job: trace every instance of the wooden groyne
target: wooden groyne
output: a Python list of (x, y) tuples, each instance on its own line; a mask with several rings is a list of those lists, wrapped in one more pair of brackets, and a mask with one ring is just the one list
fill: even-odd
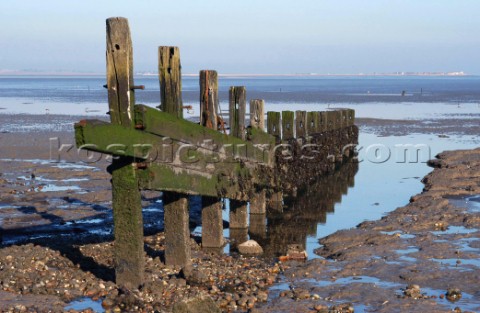
[(231, 86), (229, 93), (229, 118), (224, 119), (219, 109), (218, 76), (214, 70), (200, 71), (200, 124), (183, 119), (180, 52), (178, 47), (159, 47), (160, 110), (135, 103), (135, 92), (144, 87), (133, 84), (133, 54), (128, 21), (124, 18), (109, 18), (107, 22), (107, 82), (110, 123), (94, 120), (82, 120), (74, 126), (77, 148), (113, 155), (113, 162), (108, 169), (112, 176), (115, 248), (116, 283), (127, 287), (137, 287), (143, 283), (144, 268), (143, 251), (143, 226), (140, 190), (145, 189), (162, 191), (165, 216), (165, 262), (169, 265), (184, 266), (190, 263), (190, 244), (188, 195), (202, 195), (202, 246), (206, 248), (219, 248), (224, 244), (222, 224), (223, 199), (230, 199), (230, 230), (246, 230), (248, 223), (248, 205), (251, 214), (265, 214), (267, 206), (281, 212), (284, 194), (295, 195), (299, 188), (332, 171), (352, 155), (353, 145), (357, 143), (358, 131), (354, 123), (354, 111), (348, 109), (319, 112), (292, 111), (268, 112), (265, 133), (264, 100), (251, 99), (247, 116), (247, 89), (243, 86)]

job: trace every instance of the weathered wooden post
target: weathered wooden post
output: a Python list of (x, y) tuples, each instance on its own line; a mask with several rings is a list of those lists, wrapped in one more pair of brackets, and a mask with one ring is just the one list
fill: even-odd
[[(245, 130), (246, 99), (246, 89), (242, 86), (237, 87), (230, 87), (229, 94), (229, 111), (230, 135), (244, 140), (246, 135)], [(235, 239), (237, 244), (242, 242), (248, 238), (243, 234), (248, 234), (248, 226), (247, 203), (243, 201), (239, 201), (231, 199), (230, 204), (229, 220), (230, 224), (230, 236)]]
[[(166, 265), (172, 265), (185, 266), (191, 262), (190, 232), (189, 227), (189, 202), (187, 196), (179, 193), (164, 191), (163, 193), (165, 246), (165, 261)], [(162, 111), (173, 115), (179, 118), (183, 118), (183, 113), (181, 91), (181, 73), (180, 52), (178, 47), (171, 47), (161, 46), (159, 49), (159, 78), (162, 102), (161, 107)]]
[[(138, 288), (144, 281), (144, 262), (143, 223), (140, 193), (137, 174), (132, 159), (127, 157), (114, 158), (109, 169), (112, 175), (112, 200), (114, 224), (115, 247), (114, 251), (116, 278), (116, 284), (129, 288)], [(116, 17), (107, 19), (106, 23), (107, 33), (107, 82), (109, 109), (111, 123), (121, 125), (128, 128), (134, 128), (132, 118), (134, 114), (135, 95), (133, 77), (133, 54), (128, 19)]]
[(170, 113), (180, 118), (184, 117), (183, 116), (181, 88), (181, 73), (180, 52), (178, 47), (160, 46), (158, 49), (159, 69), (159, 75), (161, 99), (161, 103), (160, 107), (162, 111)]
[(264, 105), (264, 100), (258, 99), (254, 99), (250, 101), (250, 126), (254, 128), (259, 129), (263, 131), (265, 130)]
[[(265, 130), (264, 121), (264, 100), (251, 100), (250, 105), (250, 127), (263, 131)], [(250, 215), (255, 214), (266, 214), (266, 190), (262, 189), (251, 196), (250, 201)]]
[(275, 136), (279, 141), (281, 138), (281, 116), (280, 112), (267, 112), (267, 131), (269, 134)]
[(204, 196), (202, 199), (202, 248), (218, 248), (224, 246), (223, 227), (223, 222), (222, 213), (223, 203), (217, 198)]
[(179, 266), (183, 267), (191, 262), (191, 253), (190, 240), (188, 199), (185, 195), (173, 192), (164, 192), (163, 195), (164, 216), (165, 244), (165, 261), (166, 265)]
[[(211, 129), (217, 130), (218, 126), (218, 120), (222, 117), (217, 116), (219, 109), (218, 84), (218, 75), (216, 71), (210, 70), (202, 70), (200, 73), (200, 123), (201, 125)], [(220, 248), (224, 243), (222, 210), (223, 204), (220, 199), (209, 197), (202, 197), (202, 247), (209, 248)]]
[(237, 86), (235, 87), (230, 87), (229, 94), (229, 116), (230, 130), (230, 134), (245, 141), (246, 134), (245, 129), (246, 99), (246, 88), (242, 86)]
[(200, 123), (201, 125), (211, 129), (217, 130), (218, 121), (217, 116), (218, 109), (219, 105), (218, 90), (218, 76), (216, 71), (210, 70), (201, 70), (200, 73)]
[(308, 134), (307, 129), (307, 112), (305, 111), (297, 111), (295, 112), (296, 118), (296, 138), (307, 138)]
[(294, 112), (292, 111), (282, 111), (282, 139), (285, 141), (294, 138)]
[(327, 116), (327, 112), (323, 111), (319, 113), (321, 114), (320, 115), (319, 126), (320, 132), (324, 132), (327, 131), (328, 125)]
[(318, 125), (318, 119), (316, 113), (317, 112), (307, 112), (307, 131), (309, 136), (314, 134), (317, 133)]

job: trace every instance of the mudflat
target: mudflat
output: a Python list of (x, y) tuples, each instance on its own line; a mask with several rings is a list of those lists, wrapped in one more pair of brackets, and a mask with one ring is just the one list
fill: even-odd
[[(417, 195), (412, 195), (411, 202), (376, 221), (365, 222), (352, 229), (342, 230), (319, 240), (322, 246), (316, 251), (318, 258), (305, 262), (280, 262), (275, 259), (212, 254), (200, 249), (198, 236), (192, 236), (193, 270), (166, 267), (163, 263), (163, 215), (155, 206), (161, 199), (161, 193), (144, 192), (142, 200), (144, 208), (147, 282), (141, 290), (121, 290), (114, 283), (110, 177), (106, 170), (109, 163), (102, 155), (94, 163), (80, 163), (87, 158), (66, 147), (74, 142), (71, 126), (80, 117), (59, 117), (64, 123), (57, 128), (41, 127), (29, 131), (23, 128), (0, 134), (0, 217), (3, 242), (0, 251), (0, 310), (5, 311), (27, 312), (64, 311), (70, 301), (86, 298), (106, 310), (139, 312), (172, 311), (174, 303), (197, 296), (210, 296), (222, 311), (301, 312), (370, 312), (480, 312), (480, 295), (478, 290), (480, 249), (480, 150), (443, 152), (428, 164), (435, 169), (423, 179), (425, 190)], [(424, 121), (357, 119), (358, 126), (384, 136), (402, 135), (412, 131), (446, 136), (478, 134), (479, 118), (450, 121), (434, 121), (436, 126)], [(27, 115), (24, 119), (33, 125), (42, 124), (43, 116)], [(0, 114), (0, 121), (7, 122), (11, 117)], [(193, 211), (193, 221), (200, 215)]]

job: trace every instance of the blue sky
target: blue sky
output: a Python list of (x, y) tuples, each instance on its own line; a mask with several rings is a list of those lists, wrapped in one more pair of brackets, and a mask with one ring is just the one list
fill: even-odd
[(72, 71), (105, 72), (105, 19), (114, 16), (123, 16), (129, 19), (133, 40), (136, 71), (155, 71), (157, 64), (157, 46), (162, 45), (175, 45), (180, 47), (184, 73), (196, 73), (201, 69), (215, 69), (222, 73), (363, 73), (405, 71), (464, 71), (470, 74), (480, 74), (480, 20), (477, 16), (480, 11), (480, 0), (299, 0), (295, 1), (271, 0), (214, 1), (158, 0), (115, 1), (105, 0), (28, 0), (16, 1), (0, 0), (0, 69), (55, 71)]

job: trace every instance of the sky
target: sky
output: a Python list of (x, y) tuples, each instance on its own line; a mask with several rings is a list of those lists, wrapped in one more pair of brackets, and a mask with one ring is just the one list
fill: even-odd
[(221, 73), (262, 74), (293, 74), (298, 73), (347, 74), (407, 71), (420, 72), (440, 72), (463, 71), (469, 74), (480, 74), (480, 33), (480, 0), (244, 0), (240, 1), (216, 0), (191, 1), (183, 0), (141, 0), (131, 1), (115, 0), (0, 0), (0, 70), (105, 72), (105, 20), (110, 17), (119, 16), (128, 18), (132, 35), (135, 72), (156, 71), (158, 46), (171, 45), (180, 46), (182, 73), (197, 73), (202, 69), (213, 69)]

